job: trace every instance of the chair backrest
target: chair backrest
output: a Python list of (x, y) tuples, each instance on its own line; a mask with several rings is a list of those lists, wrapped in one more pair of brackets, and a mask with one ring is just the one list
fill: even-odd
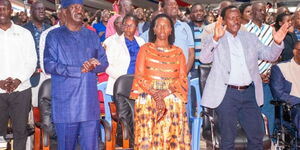
[(38, 105), (40, 112), (40, 116), (42, 127), (50, 136), (51, 137), (55, 137), (55, 132), (54, 127), (51, 116), (52, 111), (51, 110), (51, 79), (46, 79), (42, 84), (39, 89), (38, 96)]
[(116, 81), (114, 85), (114, 89), (113, 92), (114, 93), (113, 97), (113, 101), (115, 102), (117, 110), (117, 115), (119, 119), (120, 120), (124, 120), (129, 128), (127, 128), (130, 143), (130, 147), (134, 146), (133, 145), (134, 137), (133, 131), (134, 121), (134, 100), (129, 99), (130, 94), (132, 86), (133, 78), (134, 80), (134, 75), (121, 75)]
[(121, 75), (116, 81), (114, 85), (114, 92), (113, 96), (114, 102), (115, 102), (117, 107), (118, 117), (120, 118), (122, 117), (126, 119), (131, 119), (128, 117), (132, 117), (133, 120), (133, 115), (131, 115), (134, 111), (134, 101), (129, 99), (129, 97), (131, 90), (134, 75)]

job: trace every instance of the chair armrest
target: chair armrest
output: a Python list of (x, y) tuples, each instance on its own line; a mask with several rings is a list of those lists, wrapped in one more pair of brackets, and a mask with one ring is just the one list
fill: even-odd
[(266, 116), (262, 113), (263, 120), (264, 122), (265, 134), (269, 136), (270, 135), (269, 132), (268, 120)]
[(111, 118), (115, 121), (118, 122), (118, 115), (116, 106), (115, 102), (108, 102), (111, 114)]
[(287, 105), (288, 103), (284, 101), (278, 100), (271, 100), (270, 103), (271, 104), (275, 106)]
[(128, 131), (130, 128), (127, 123), (125, 119), (122, 117), (123, 118), (119, 118), (119, 123), (120, 123), (122, 128), (123, 140), (128, 140), (129, 138), (129, 132), (131, 131)]
[(100, 119), (100, 124), (102, 124), (104, 128), (105, 134), (105, 141), (111, 141), (112, 140), (111, 137), (111, 128), (109, 124), (106, 120), (102, 119)]

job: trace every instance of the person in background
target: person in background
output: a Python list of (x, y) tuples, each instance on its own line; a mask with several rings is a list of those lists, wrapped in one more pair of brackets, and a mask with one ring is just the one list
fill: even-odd
[(88, 18), (84, 18), (83, 21), (83, 27), (84, 27), (94, 32), (96, 32), (96, 29), (92, 27), (89, 23), (89, 19)]
[(274, 26), (277, 32), (283, 24), (288, 23), (289, 25), (289, 31), (286, 35), (284, 39), (284, 48), (281, 54), (280, 61), (285, 61), (290, 60), (293, 56), (293, 52), (294, 46), (295, 44), (298, 40), (294, 32), (293, 31), (294, 29), (292, 25), (292, 15), (290, 14), (284, 13), (277, 15), (276, 21)]
[(300, 40), (300, 11), (296, 11), (294, 14), (293, 21), (294, 28), (294, 32), (296, 35), (298, 40)]
[[(201, 55), (200, 54), (201, 48), (200, 50), (201, 42), (201, 35), (204, 29), (205, 24), (204, 23), (205, 13), (206, 15), (205, 9), (200, 3), (196, 3), (192, 5), (191, 10), (191, 22), (188, 23), (192, 31), (194, 40), (195, 52), (195, 57), (197, 58)], [(199, 77), (199, 67), (201, 63), (200, 63), (199, 59), (196, 59), (195, 58), (193, 66), (190, 72), (191, 72), (191, 78), (195, 78)]]
[(95, 28), (98, 35), (100, 39), (101, 44), (103, 42), (104, 42), (106, 35), (106, 28), (108, 21), (109, 17), (110, 19), (110, 14), (109, 10), (105, 9), (101, 12), (101, 18), (98, 18), (98, 23), (97, 23), (92, 26)]
[(21, 24), (20, 25), (22, 26), (28, 22), (28, 18), (30, 17), (28, 17), (26, 12), (21, 11), (18, 16)]
[(208, 25), (214, 23), (216, 21), (215, 16), (211, 15), (207, 15), (205, 18), (205, 21)]
[(189, 129), (186, 109), (188, 85), (187, 78), (186, 60), (182, 50), (180, 48), (173, 45), (175, 39), (173, 22), (170, 17), (164, 14), (161, 14), (156, 16), (150, 24), (149, 37), (149, 43), (142, 46), (137, 58), (135, 74), (130, 97), (135, 100), (134, 114), (134, 132), (135, 138), (134, 145), (135, 149), (150, 149), (148, 150), (159, 149), (186, 150), (190, 149), (190, 140), (191, 138)]
[(11, 15), (13, 11), (11, 4), (9, 0), (0, 0), (0, 43), (1, 47), (0, 64), (0, 130), (0, 136), (5, 136), (7, 133), (8, 122), (10, 118), (12, 126), (13, 132), (13, 150), (25, 150), (28, 133), (27, 126), (29, 113), (31, 109), (31, 90), (30, 77), (34, 72), (36, 68), (37, 57), (36, 55), (34, 39), (29, 31), (18, 25), (14, 24), (11, 20)]
[(46, 16), (45, 11), (45, 7), (43, 3), (39, 1), (37, 1), (33, 3), (30, 8), (31, 20), (26, 24), (23, 27), (29, 30), (34, 38), (37, 57), (37, 61), (36, 70), (32, 76), (30, 80), (32, 87), (32, 105), (35, 107), (39, 106), (38, 105), (38, 93), (39, 87), (46, 78), (44, 77), (46, 76), (41, 76), (40, 57), (40, 52), (39, 45), (40, 37), (43, 31), (44, 31), (50, 27), (50, 25), (45, 23), (44, 22)]
[(125, 74), (135, 74), (136, 58), (138, 53), (141, 46), (145, 43), (143, 39), (139, 37), (135, 36), (135, 34), (138, 24), (138, 20), (135, 16), (131, 15), (126, 15), (123, 20), (122, 22), (123, 30), (124, 28), (124, 33), (120, 36), (115, 37), (115, 40), (111, 40), (109, 44), (106, 43), (106, 46), (105, 46), (107, 57), (109, 64), (108, 69), (107, 67), (106, 72), (109, 76), (107, 84), (106, 94), (111, 95), (113, 95), (113, 88), (114, 84), (118, 77)]
[(144, 10), (141, 8), (137, 8), (136, 10), (135, 8), (134, 14), (138, 19), (139, 20), (138, 29), (139, 35), (140, 35), (148, 29), (150, 25), (149, 22), (147, 22), (144, 20), (145, 18)]
[(77, 140), (79, 141), (81, 149), (88, 150), (98, 150), (99, 123), (100, 113), (97, 89), (97, 83), (96, 74), (100, 72), (104, 72), (108, 64), (105, 52), (100, 43), (98, 35), (95, 33), (82, 26), (82, 22), (84, 17), (83, 0), (62, 0), (62, 12), (65, 19), (65, 25), (51, 31), (47, 34), (44, 58), (44, 65), (46, 73), (51, 74), (51, 79), (52, 115), (58, 142), (58, 150), (75, 150)]
[(39, 45), (40, 51), (40, 65), (42, 72), (42, 74), (46, 76), (46, 78), (50, 78), (51, 77), (50, 74), (46, 74), (44, 67), (44, 53), (46, 41), (46, 38), (49, 32), (55, 29), (64, 25), (65, 25), (65, 20), (63, 14), (62, 16), (61, 8), (62, 10), (61, 6), (60, 6), (57, 11), (58, 23), (55, 25), (49, 28), (43, 32), (42, 33), (40, 37), (40, 41)]
[[(127, 15), (128, 14), (132, 14), (134, 9), (133, 8), (132, 4), (132, 0), (118, 0), (117, 5), (119, 9), (118, 8), (119, 14), (116, 14), (109, 19), (107, 24), (106, 31), (106, 38), (107, 38), (112, 35), (116, 33), (116, 31), (114, 27), (114, 21), (118, 16), (122, 16), (123, 17)], [(138, 31), (137, 34), (135, 35), (138, 35)]]
[[(300, 97), (300, 82), (299, 78), (300, 70), (300, 42), (298, 41), (297, 41), (294, 46), (293, 53), (294, 57), (288, 61), (282, 62), (278, 64), (273, 66), (271, 70), (270, 85), (272, 93), (275, 99), (275, 100), (288, 102), (287, 103), (292, 106), (291, 112), (292, 118), (291, 118), (297, 129), (300, 130)], [(298, 137), (300, 137), (300, 132), (298, 132)]]
[(248, 26), (247, 25), (252, 19), (252, 7), (251, 3), (243, 3), (239, 8), (240, 11), (242, 15), (241, 21), (242, 25)]
[(290, 14), (290, 11), (287, 6), (282, 6), (277, 8), (276, 17), (280, 14), (285, 13), (286, 14)]
[[(267, 14), (266, 9), (266, 4), (263, 2), (256, 2), (252, 4), (252, 10), (253, 18), (251, 22), (244, 27), (246, 27), (248, 32), (255, 34), (262, 43), (267, 46), (271, 46), (273, 43), (273, 30), (272, 26), (269, 25), (265, 23), (266, 18)], [(275, 116), (274, 113), (275, 108), (274, 107), (270, 102), (273, 98), (270, 89), (269, 85), (270, 69), (272, 65), (273, 62), (272, 62), (265, 60), (258, 60), (259, 72), (261, 76), (263, 82), (264, 100), (264, 104), (262, 108), (262, 113), (266, 115), (269, 121), (269, 126), (270, 134), (274, 133), (273, 132)]]

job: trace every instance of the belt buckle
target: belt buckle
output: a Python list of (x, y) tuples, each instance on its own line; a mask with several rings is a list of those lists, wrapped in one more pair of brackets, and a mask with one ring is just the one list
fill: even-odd
[(242, 90), (244, 89), (241, 89), (241, 86), (238, 86), (237, 90), (241, 91)]

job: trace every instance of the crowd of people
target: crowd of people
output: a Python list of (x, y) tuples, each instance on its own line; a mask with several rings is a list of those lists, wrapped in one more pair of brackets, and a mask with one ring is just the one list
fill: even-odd
[(211, 68), (202, 96), (201, 105), (215, 110), (219, 120), (218, 125), (221, 137), (220, 148), (224, 150), (234, 149), (234, 139), (236, 135), (236, 124), (240, 123), (248, 138), (248, 149), (263, 150), (262, 143), (264, 132), (261, 127), (263, 120), (260, 113), (265, 113), (269, 121), (269, 128), (271, 135), (274, 128), (274, 108), (269, 102), (274, 99), (285, 101), (294, 106), (292, 110), (292, 121), (300, 130), (300, 81), (298, 77), (300, 73), (300, 11), (290, 12), (288, 8), (284, 6), (277, 8), (276, 13), (270, 13), (268, 5), (263, 2), (242, 3), (237, 6), (230, 1), (222, 1), (216, 9), (210, 10), (201, 3), (192, 4), (190, 8), (180, 9), (176, 0), (162, 0), (155, 9), (134, 8), (131, 0), (117, 0), (112, 6), (113, 10), (103, 9), (92, 14), (85, 10), (82, 0), (62, 0), (60, 8), (54, 14), (47, 14), (43, 3), (39, 1), (32, 3), (30, 9), (30, 18), (26, 12), (13, 13), (11, 4), (9, 0), (0, 0), (0, 118), (0, 136), (5, 136), (7, 129), (8, 120), (11, 120), (14, 134), (14, 150), (25, 150), (27, 138), (26, 129), (31, 107), (38, 107), (38, 90), (42, 83), (47, 79), (51, 78), (52, 118), (57, 138), (59, 150), (74, 150), (78, 142), (82, 149), (94, 150), (98, 149), (99, 127), (100, 111), (97, 83), (107, 81), (106, 94), (113, 96), (113, 89), (115, 81), (121, 76), (127, 74), (134, 74), (134, 78), (130, 98), (135, 100), (134, 131), (135, 138), (134, 145), (135, 149), (191, 149), (191, 139), (186, 107), (187, 101), (194, 101), (194, 95), (189, 86), (189, 80), (200, 77), (200, 66), (207, 66)]

